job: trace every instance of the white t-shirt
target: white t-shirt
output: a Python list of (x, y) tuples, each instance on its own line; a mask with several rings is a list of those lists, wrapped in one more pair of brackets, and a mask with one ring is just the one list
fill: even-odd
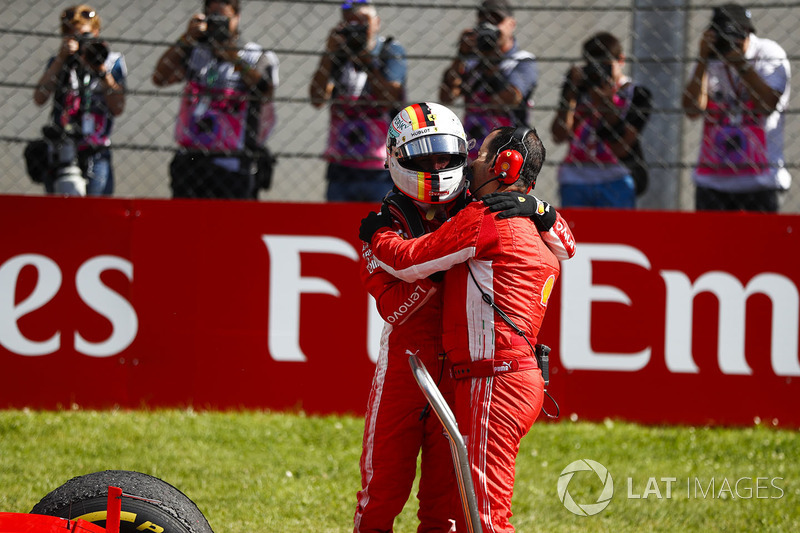
[[(776, 108), (769, 116), (760, 115), (748, 125), (746, 110), (749, 98), (738, 73), (718, 59), (710, 61), (707, 68), (708, 80), (708, 101), (698, 165), (693, 172), (693, 178), (697, 185), (727, 192), (744, 192), (758, 190), (786, 190), (790, 187), (791, 177), (784, 165), (784, 137), (785, 113), (790, 95), (790, 65), (785, 51), (774, 41), (757, 37), (751, 33), (745, 58), (770, 88), (782, 93)], [(712, 118), (716, 110), (717, 118)]]
[[(186, 62), (186, 83), (181, 101), (175, 132), (177, 144), (188, 149), (235, 152), (244, 148), (248, 125), (249, 106), (254, 104), (250, 99), (248, 87), (233, 63), (218, 59), (207, 45), (198, 45), (193, 48)], [(254, 43), (247, 43), (238, 51), (239, 59), (260, 72), (263, 78), (268, 79), (273, 87), (278, 86), (278, 57), (271, 51), (266, 50)], [(260, 106), (257, 135), (260, 145), (265, 142), (275, 124), (275, 114), (273, 101), (256, 103)], [(213, 163), (235, 173), (239, 170), (240, 161), (239, 157), (215, 157)]]

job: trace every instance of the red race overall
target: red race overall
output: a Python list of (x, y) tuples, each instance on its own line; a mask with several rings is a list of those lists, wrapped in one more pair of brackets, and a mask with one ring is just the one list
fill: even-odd
[[(409, 283), (423, 279), (436, 272), (445, 271), (442, 318), (442, 347), (453, 365), (491, 359), (499, 361), (534, 357), (531, 348), (483, 299), (485, 293), (523, 330), (531, 345), (535, 345), (549, 297), (560, 270), (560, 265), (530, 220), (523, 218), (500, 219), (480, 202), (473, 202), (434, 232), (413, 240), (405, 240), (392, 231), (381, 231), (372, 238), (372, 252), (379, 265), (387, 272)], [(486, 377), (455, 380), (455, 412), (459, 427), (467, 445), (482, 524), (484, 532), (514, 532), (510, 523), (515, 461), (521, 438), (527, 433), (540, 411), (543, 400), (543, 383), (540, 370), (534, 368)], [(467, 531), (461, 513), (455, 513), (459, 531)]]

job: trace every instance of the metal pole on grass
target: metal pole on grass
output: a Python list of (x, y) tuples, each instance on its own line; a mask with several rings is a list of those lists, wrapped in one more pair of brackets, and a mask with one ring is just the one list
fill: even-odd
[(416, 355), (410, 355), (409, 362), (414, 376), (418, 384), (440, 421), (443, 425), (448, 436), (464, 513), (469, 533), (482, 533), (482, 530), (475, 492), (472, 481), (470, 465), (466, 447), (460, 432), (454, 415), (424, 365)]

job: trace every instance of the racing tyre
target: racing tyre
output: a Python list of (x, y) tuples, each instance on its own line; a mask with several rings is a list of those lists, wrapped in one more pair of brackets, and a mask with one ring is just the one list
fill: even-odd
[(108, 486), (116, 486), (123, 490), (120, 533), (140, 533), (144, 531), (163, 533), (213, 533), (206, 519), (196, 505), (185, 494), (164, 481), (149, 475), (133, 471), (109, 470), (75, 477), (51, 492), (32, 508), (31, 513), (74, 519), (81, 519), (105, 527), (106, 518)]

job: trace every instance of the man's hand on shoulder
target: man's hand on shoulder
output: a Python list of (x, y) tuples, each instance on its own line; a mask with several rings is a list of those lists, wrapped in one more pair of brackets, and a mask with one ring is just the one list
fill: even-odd
[(531, 218), (539, 231), (549, 231), (555, 223), (557, 216), (556, 210), (546, 202), (538, 199), (534, 196), (512, 191), (505, 191), (484, 195), (481, 199), (492, 212), (500, 212), (497, 218), (508, 218), (521, 216)]

